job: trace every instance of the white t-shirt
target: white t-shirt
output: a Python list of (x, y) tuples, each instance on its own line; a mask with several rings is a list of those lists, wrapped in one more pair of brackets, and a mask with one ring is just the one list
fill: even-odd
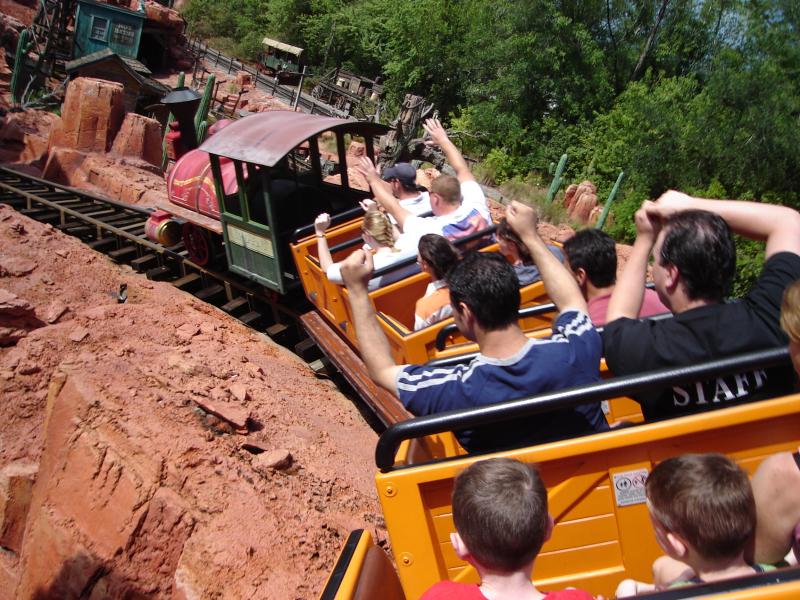
[(462, 199), (461, 205), (454, 211), (445, 215), (425, 217), (421, 217), (414, 215), (407, 217), (404, 223), (404, 232), (416, 236), (417, 240), (423, 235), (432, 233), (444, 236), (451, 240), (456, 240), (486, 228), (491, 223), (491, 219), (486, 198), (479, 184), (475, 181), (467, 181), (460, 184)]
[(430, 212), (431, 210), (429, 191), (422, 191), (417, 197), (400, 200), (399, 201), (400, 206), (414, 215), (418, 215)]

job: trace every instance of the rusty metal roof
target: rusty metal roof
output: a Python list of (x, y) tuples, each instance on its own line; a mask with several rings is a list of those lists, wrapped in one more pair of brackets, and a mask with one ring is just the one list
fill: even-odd
[(323, 132), (333, 130), (360, 136), (381, 135), (390, 130), (387, 126), (370, 122), (356, 121), (289, 111), (270, 111), (250, 115), (234, 122), (209, 138), (201, 145), (200, 149), (214, 155), (271, 167), (275, 165), (292, 150), (305, 141)]
[(304, 52), (303, 48), (298, 47), (294, 46), (266, 37), (262, 40), (262, 44), (271, 47), (293, 54), (298, 56)]

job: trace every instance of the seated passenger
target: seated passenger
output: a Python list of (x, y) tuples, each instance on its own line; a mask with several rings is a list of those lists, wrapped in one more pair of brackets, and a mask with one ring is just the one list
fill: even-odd
[[(797, 554), (796, 533), (800, 517), (800, 447), (794, 452), (780, 452), (765, 459), (753, 475), (752, 482), (758, 515), (755, 542), (755, 561), (773, 563), (782, 560), (793, 546)], [(781, 326), (789, 337), (789, 348), (796, 373), (800, 373), (800, 281), (793, 283), (785, 292), (781, 309)], [(800, 556), (795, 556), (793, 562), (799, 560)]]
[[(528, 251), (522, 242), (509, 226), (506, 219), (502, 218), (497, 226), (496, 235), (500, 251), (511, 263), (518, 277), (520, 286), (525, 286), (541, 280), (539, 270)], [(561, 249), (553, 245), (547, 245), (548, 249), (563, 263), (564, 259)]]
[[(616, 244), (609, 235), (598, 229), (591, 228), (579, 231), (564, 243), (564, 252), (567, 266), (574, 276), (588, 304), (589, 315), (596, 327), (605, 325), (608, 304), (616, 283), (617, 261)], [(662, 304), (654, 290), (646, 288), (638, 315), (641, 318), (669, 312), (668, 308)]]
[(428, 119), (423, 126), (434, 142), (441, 147), (456, 176), (441, 175), (432, 182), (429, 194), (433, 217), (419, 217), (401, 206), (397, 199), (387, 190), (371, 160), (367, 157), (361, 157), (357, 168), (367, 180), (376, 199), (395, 220), (402, 231), (420, 237), (427, 233), (442, 235), (453, 241), (487, 228), (491, 222), (491, 218), (485, 196), (482, 189), (473, 176), (465, 160), (457, 148), (448, 137), (446, 132), (437, 119)]
[(452, 512), (456, 532), (450, 534), (450, 540), (458, 557), (470, 563), (477, 571), (481, 581), (480, 585), (443, 581), (434, 585), (424, 593), (421, 600), (487, 600), (537, 599), (546, 600), (591, 600), (592, 596), (585, 591), (574, 589), (550, 593), (539, 592), (531, 581), (533, 564), (544, 542), (550, 538), (554, 524), (548, 510), (547, 491), (535, 467), (510, 458), (494, 458), (473, 463), (456, 477), (452, 496)]
[[(687, 454), (663, 460), (653, 469), (645, 482), (645, 490), (656, 539), (668, 558), (669, 568), (663, 569), (658, 558), (654, 566), (655, 581), (653, 585), (625, 579), (619, 586), (616, 593), (617, 599), (653, 590), (728, 579), (775, 569), (769, 565), (749, 564), (745, 558), (745, 550), (756, 528), (756, 510), (754, 498), (747, 474), (733, 461), (721, 454)], [(684, 563), (690, 570), (679, 573)]]
[[(550, 297), (561, 312), (554, 323), (552, 339), (528, 339), (517, 324), (520, 296), (517, 279), (510, 265), (500, 254), (473, 252), (462, 259), (447, 276), (454, 319), (462, 335), (478, 343), (480, 354), (468, 364), (435, 368), (411, 365), (396, 365), (367, 293), (367, 285), (373, 269), (373, 256), (361, 251), (354, 252), (342, 265), (341, 273), (350, 293), (350, 305), (361, 355), (374, 382), (397, 396), (408, 410), (417, 416), (464, 408), (476, 407), (599, 381), (600, 339), (586, 313), (586, 304), (574, 280), (563, 265), (552, 255), (536, 232), (536, 214), (531, 207), (512, 201), (506, 216), (511, 226), (520, 236), (539, 267)], [(608, 426), (597, 402), (471, 430), (458, 431), (456, 435), (463, 447), (472, 452), (533, 444), (606, 430)]]
[[(689, 365), (746, 352), (783, 346), (788, 342), (778, 323), (782, 295), (787, 285), (800, 277), (800, 213), (784, 206), (742, 201), (703, 200), (670, 190), (654, 202), (645, 202), (636, 215), (637, 237), (627, 264), (609, 301), (607, 321), (603, 334), (605, 354), (609, 369), (617, 376), (670, 367)], [(788, 393), (793, 387), (794, 373), (787, 367), (767, 370), (758, 369), (638, 396), (645, 418), (650, 421), (684, 414), (710, 410), (735, 404)], [(725, 303), (735, 272), (735, 247), (730, 230), (746, 237), (766, 241), (765, 262), (761, 276), (745, 298), (732, 303)], [(652, 248), (654, 258), (653, 277), (659, 298), (675, 315), (672, 319), (639, 321), (648, 257)]]
[(392, 194), (398, 201), (400, 206), (414, 215), (428, 214), (431, 210), (429, 192), (424, 188), (417, 185), (416, 180), (417, 170), (409, 163), (395, 163), (394, 165), (383, 170), (381, 177), (383, 181), (388, 183)]
[[(403, 260), (411, 258), (416, 254), (416, 243), (413, 247), (408, 244), (408, 237), (402, 236), (395, 241), (392, 231), (392, 227), (386, 216), (376, 210), (369, 210), (365, 214), (362, 226), (362, 236), (367, 250), (374, 255), (375, 270), (389, 266)], [(325, 233), (330, 225), (330, 216), (326, 213), (322, 213), (315, 219), (314, 224), (320, 266), (330, 281), (337, 284), (343, 284), (340, 269), (341, 262), (333, 262)], [(380, 277), (372, 279), (369, 283), (369, 289), (372, 290), (401, 279), (419, 271), (418, 265), (412, 263)]]
[(420, 240), (418, 247), (418, 256), (417, 261), (421, 270), (429, 275), (433, 281), (427, 286), (425, 295), (416, 302), (414, 330), (418, 330), (438, 322), (448, 317), (452, 314), (449, 291), (445, 277), (457, 262), (459, 258), (459, 253), (455, 246), (444, 237), (433, 234), (425, 234)]

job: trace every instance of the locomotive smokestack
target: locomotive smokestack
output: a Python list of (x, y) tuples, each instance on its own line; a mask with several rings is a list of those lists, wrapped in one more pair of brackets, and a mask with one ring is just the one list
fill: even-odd
[(196, 112), (202, 98), (199, 93), (187, 87), (183, 86), (175, 89), (162, 99), (162, 103), (168, 106), (178, 122), (181, 136), (181, 144), (184, 151), (189, 151), (195, 149), (198, 145), (197, 134), (195, 129), (194, 120)]

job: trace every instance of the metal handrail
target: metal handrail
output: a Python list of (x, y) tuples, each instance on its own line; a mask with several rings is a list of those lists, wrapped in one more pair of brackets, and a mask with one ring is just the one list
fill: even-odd
[(541, 394), (535, 396), (473, 408), (445, 412), (415, 418), (392, 425), (380, 436), (376, 449), (375, 459), (377, 467), (384, 472), (392, 469), (397, 449), (403, 440), (417, 438), (432, 434), (478, 427), (599, 401), (621, 396), (630, 396), (718, 376), (728, 375), (755, 368), (769, 368), (789, 364), (790, 356), (786, 346), (710, 361), (702, 364), (656, 370)]

